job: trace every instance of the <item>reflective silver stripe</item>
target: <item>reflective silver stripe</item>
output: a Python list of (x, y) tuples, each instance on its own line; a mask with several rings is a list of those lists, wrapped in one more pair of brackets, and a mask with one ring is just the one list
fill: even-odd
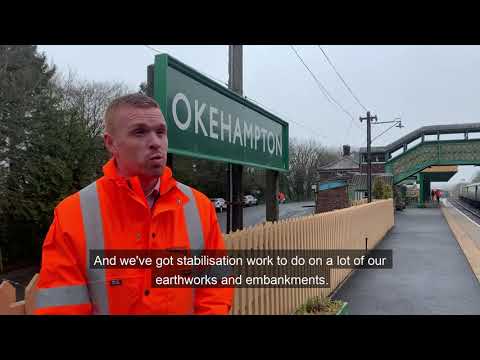
[[(184, 184), (177, 181), (177, 186), (189, 199), (188, 203), (183, 206), (190, 246), (191, 254), (199, 256), (204, 247), (204, 243), (203, 230), (202, 231), (200, 216), (196, 202), (192, 189), (188, 186)], [(191, 314), (194, 314), (195, 308), (196, 290), (198, 289), (194, 288), (192, 290), (192, 299)]]
[(184, 213), (187, 226), (187, 230), (189, 238), (190, 245), (190, 249), (197, 250), (204, 250), (204, 241), (203, 232), (201, 224), (200, 216), (195, 198), (192, 189), (188, 186), (177, 181), (177, 187), (188, 197), (190, 201), (183, 206)]
[(109, 314), (108, 298), (108, 294), (106, 286), (106, 282), (105, 269), (92, 269), (89, 265), (90, 260), (89, 251), (95, 249), (104, 250), (104, 240), (103, 227), (99, 200), (97, 190), (96, 182), (92, 183), (80, 191), (80, 202), (84, 228), (86, 239), (86, 252), (87, 266), (86, 271), (88, 282), (88, 288), (90, 297), (93, 307), (93, 314)]
[(36, 297), (36, 308), (43, 308), (57, 306), (89, 304), (90, 302), (87, 286), (83, 285), (72, 285), (74, 286), (69, 286), (50, 288), (41, 288), (37, 289), (35, 299)]

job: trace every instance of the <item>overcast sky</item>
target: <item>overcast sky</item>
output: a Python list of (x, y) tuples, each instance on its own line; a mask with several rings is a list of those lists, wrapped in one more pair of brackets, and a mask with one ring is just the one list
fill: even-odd
[[(330, 59), (363, 105), (382, 121), (389, 121), (401, 115), (404, 129), (394, 128), (378, 139), (373, 145), (385, 145), (422, 126), (441, 124), (480, 122), (480, 46), (347, 46), (321, 45)], [(289, 45), (269, 46), (244, 46), (244, 95), (256, 101), (288, 122), (290, 136), (304, 139), (313, 138), (328, 146), (338, 147), (347, 143), (355, 147), (365, 146), (366, 125), (359, 122), (359, 116), (365, 116), (365, 112), (345, 87), (316, 45), (295, 47), (310, 69), (335, 100), (353, 116), (354, 120), (326, 98), (315, 81), (299, 60)], [(141, 82), (146, 81), (146, 66), (152, 63), (156, 52), (144, 46), (121, 46), (39, 45), (39, 50), (45, 52), (49, 62), (54, 63), (62, 73), (73, 69), (82, 79), (101, 81), (123, 81), (135, 91)], [(183, 45), (179, 46), (150, 45), (155, 48), (172, 56), (212, 78), (226, 83), (228, 79), (228, 46)], [(450, 181), (468, 180), (477, 169), (472, 167), (461, 167), (460, 172)], [(372, 128), (373, 137), (386, 129), (390, 125), (377, 125)]]

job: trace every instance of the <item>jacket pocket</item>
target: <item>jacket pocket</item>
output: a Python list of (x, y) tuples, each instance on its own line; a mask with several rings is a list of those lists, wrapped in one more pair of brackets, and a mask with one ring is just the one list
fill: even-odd
[(141, 295), (144, 278), (143, 276), (112, 276), (103, 281), (89, 282), (88, 285), (91, 299), (94, 310), (94, 314), (104, 314), (108, 315), (127, 314), (131, 313), (133, 308), (141, 299)]

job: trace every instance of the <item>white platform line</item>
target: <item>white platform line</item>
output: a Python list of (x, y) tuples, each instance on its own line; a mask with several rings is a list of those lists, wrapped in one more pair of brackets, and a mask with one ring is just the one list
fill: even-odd
[[(480, 225), (475, 222), (465, 214), (457, 208), (451, 204), (450, 204), (452, 208), (456, 209), (455, 210), (466, 218), (473, 224), (478, 227), (480, 227)], [(445, 201), (448, 202), (448, 200)]]

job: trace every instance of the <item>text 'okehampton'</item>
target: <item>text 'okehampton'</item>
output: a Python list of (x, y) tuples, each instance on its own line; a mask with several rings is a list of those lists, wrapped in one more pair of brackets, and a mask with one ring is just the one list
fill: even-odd
[[(224, 113), (224, 111), (209, 104), (207, 111), (207, 103), (201, 103), (195, 98), (193, 109), (191, 102), (184, 93), (177, 93), (173, 99), (172, 104), (172, 113), (174, 122), (178, 129), (182, 131), (186, 131), (192, 126), (194, 126), (195, 135), (201, 133), (206, 137), (251, 149), (251, 150), (267, 152), (271, 155), (282, 156), (283, 150), (282, 136), (255, 124), (242, 120), (237, 116), (232, 123), (232, 115)], [(180, 106), (186, 107), (186, 118), (180, 119), (178, 110)], [(193, 125), (192, 123), (192, 114), (193, 116)]]

